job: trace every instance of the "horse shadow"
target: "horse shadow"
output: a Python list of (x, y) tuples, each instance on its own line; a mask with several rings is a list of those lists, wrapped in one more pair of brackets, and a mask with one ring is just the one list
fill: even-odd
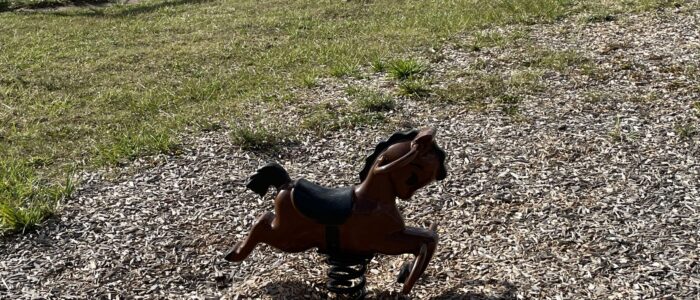
[[(478, 300), (508, 300), (517, 299), (517, 289), (515, 285), (507, 281), (492, 280), (464, 280), (455, 286), (447, 290), (436, 296), (427, 298), (433, 300), (449, 300), (453, 299)], [(325, 299), (329, 298), (328, 294), (324, 286), (315, 284), (311, 285), (302, 281), (294, 280), (288, 280), (269, 283), (263, 287), (264, 292), (273, 299)], [(400, 300), (407, 299), (411, 299), (411, 297), (404, 296), (395, 291), (381, 291), (377, 293), (370, 291), (365, 299), (387, 300), (392, 299)], [(484, 286), (496, 287), (500, 292), (495, 294), (491, 293), (488, 294), (472, 291)]]

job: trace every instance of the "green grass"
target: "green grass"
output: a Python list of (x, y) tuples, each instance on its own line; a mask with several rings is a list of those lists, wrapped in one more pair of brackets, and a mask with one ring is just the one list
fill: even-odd
[(379, 124), (385, 121), (385, 117), (381, 114), (377, 112), (364, 112), (346, 108), (340, 109), (327, 105), (318, 105), (304, 121), (302, 124), (302, 128), (313, 131), (319, 134), (323, 134), (329, 131), (334, 131), (342, 129), (350, 129), (365, 126)]
[(688, 122), (686, 123), (679, 123), (674, 126), (674, 130), (675, 132), (680, 138), (685, 139), (690, 139), (698, 133), (698, 129), (692, 123)]
[(411, 79), (409, 80), (401, 81), (398, 86), (398, 94), (411, 97), (421, 98), (430, 96), (431, 90), (430, 85), (428, 80), (422, 79)]
[(472, 40), (470, 40), (468, 44), (460, 45), (472, 51), (480, 51), (485, 48), (497, 47), (501, 47), (518, 40), (523, 38), (526, 36), (525, 32), (519, 30), (515, 30), (506, 34), (498, 32), (478, 32), (472, 35)]
[(304, 87), (309, 88), (313, 88), (317, 86), (318, 85), (318, 81), (316, 77), (315, 76), (311, 74), (306, 74), (308, 75), (304, 75), (301, 80), (301, 85)]
[(264, 124), (258, 123), (257, 124), (245, 125), (240, 125), (233, 128), (230, 133), (230, 138), (244, 149), (249, 150), (271, 152), (276, 150), (287, 141), (284, 135), (283, 136), (284, 131), (265, 128)]
[(359, 65), (352, 63), (341, 63), (334, 65), (330, 70), (330, 75), (334, 77), (358, 77), (360, 73)]
[(517, 105), (522, 102), (522, 98), (520, 96), (508, 94), (503, 94), (498, 97), (497, 102), (500, 106), (503, 113), (511, 117), (518, 117), (521, 115), (519, 106)]
[[(498, 25), (551, 22), (578, 12), (614, 10), (634, 10), (668, 1), (642, 1), (638, 4), (611, 4), (607, 1), (538, 0), (486, 1), (460, 0), (393, 1), (225, 0), (145, 0), (136, 4), (40, 11), (13, 11), (0, 13), (0, 105), (0, 163), (16, 165), (18, 156), (28, 160), (41, 157), (45, 165), (35, 168), (37, 182), (61, 182), (65, 177), (64, 170), (91, 168), (122, 163), (142, 155), (177, 152), (179, 134), (192, 128), (215, 129), (226, 123), (240, 124), (248, 114), (260, 118), (274, 118), (273, 114), (264, 115), (244, 103), (276, 104), (280, 109), (297, 101), (293, 94), (299, 87), (311, 87), (315, 81), (310, 78), (359, 76), (360, 66), (370, 65), (376, 73), (389, 68), (376, 63), (377, 58), (418, 57), (416, 53), (468, 32)], [(382, 122), (381, 114), (371, 112), (343, 111), (339, 122), (334, 112), (321, 110), (318, 114), (309, 114), (305, 123), (315, 123), (314, 128), (349, 126)], [(54, 0), (0, 0), (0, 10), (50, 5)], [(30, 203), (12, 194), (11, 204), (18, 209), (28, 208)], [(399, 72), (401, 78), (417, 73), (412, 67)], [(234, 134), (232, 138), (241, 143), (248, 143), (243, 134)]]
[(375, 112), (388, 111), (394, 109), (396, 104), (394, 99), (388, 95), (379, 91), (352, 86), (346, 90), (347, 94), (351, 97), (354, 103), (360, 111), (369, 112)]
[(532, 50), (531, 58), (524, 61), (523, 65), (527, 67), (555, 70), (560, 72), (565, 70), (570, 67), (579, 67), (589, 63), (589, 59), (574, 50), (557, 51), (543, 50)]
[(387, 67), (385, 62), (378, 58), (373, 58), (370, 63), (371, 68), (373, 72), (378, 73), (386, 71)]
[(35, 171), (35, 167), (40, 167), (46, 162), (42, 160), (24, 161), (17, 159), (15, 160), (0, 160), (0, 232), (13, 231), (23, 231), (31, 229), (56, 212), (59, 202), (70, 196), (73, 190), (73, 185), (70, 175), (66, 176), (62, 184), (51, 184), (41, 179)]
[(427, 68), (423, 64), (416, 60), (412, 59), (400, 59), (392, 62), (388, 67), (388, 74), (395, 79), (400, 80), (404, 80), (415, 77), (425, 72)]

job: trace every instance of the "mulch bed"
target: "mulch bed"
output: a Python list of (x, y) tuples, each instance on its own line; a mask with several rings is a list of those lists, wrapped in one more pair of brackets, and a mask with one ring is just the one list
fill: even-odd
[[(541, 77), (542, 91), (523, 95), (518, 118), (505, 114), (493, 98), (483, 110), (468, 109), (461, 105), (401, 97), (397, 110), (388, 113), (389, 125), (342, 130), (319, 137), (310, 135), (275, 153), (246, 152), (231, 142), (226, 132), (210, 132), (187, 138), (183, 155), (142, 158), (130, 166), (140, 171), (116, 180), (105, 180), (101, 172), (84, 174), (80, 191), (64, 205), (59, 216), (34, 233), (3, 237), (0, 249), (0, 298), (196, 298), (200, 299), (273, 298), (277, 299), (328, 298), (324, 290), (325, 266), (316, 253), (285, 254), (263, 245), (241, 264), (225, 263), (221, 254), (245, 235), (255, 218), (273, 207), (271, 196), (261, 198), (244, 189), (243, 182), (258, 166), (272, 160), (280, 162), (294, 179), (301, 177), (329, 186), (354, 185), (365, 155), (382, 139), (398, 128), (432, 126), (438, 128), (438, 143), (448, 152), (448, 179), (418, 192), (412, 200), (398, 203), (409, 226), (423, 226), (439, 221), (440, 244), (436, 256), (411, 295), (416, 298), (451, 299), (700, 299), (700, 135), (679, 136), (678, 124), (700, 126), (699, 112), (692, 107), (700, 98), (700, 14), (698, 10), (620, 16), (608, 22), (586, 23), (573, 18), (554, 24), (529, 26), (525, 39), (544, 49), (580, 51), (602, 71), (596, 77), (572, 67), (564, 71), (546, 71)], [(445, 58), (431, 66), (431, 75), (438, 79), (468, 69), (478, 59), (486, 63), (485, 72), (506, 77), (528, 52), (516, 43), (474, 51), (449, 46), (437, 51)], [(401, 287), (393, 280), (405, 257), (377, 256), (368, 267), (369, 298), (395, 298)], [(390, 91), (396, 83), (381, 74), (362, 79), (326, 79), (304, 96), (319, 102), (343, 100), (348, 85), (361, 85)], [(301, 112), (289, 109), (284, 117), (292, 122)], [(523, 28), (504, 27), (493, 30), (507, 32)]]

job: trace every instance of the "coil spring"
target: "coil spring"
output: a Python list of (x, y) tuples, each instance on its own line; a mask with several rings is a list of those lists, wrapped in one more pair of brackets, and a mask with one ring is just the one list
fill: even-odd
[(372, 258), (371, 256), (328, 255), (326, 261), (330, 266), (327, 274), (329, 278), (327, 284), (328, 290), (339, 295), (345, 295), (352, 299), (363, 299), (366, 293), (366, 281), (365, 274), (368, 264)]

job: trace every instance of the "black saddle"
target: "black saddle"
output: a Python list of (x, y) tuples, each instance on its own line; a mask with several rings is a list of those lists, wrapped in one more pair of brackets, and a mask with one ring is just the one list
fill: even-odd
[(352, 212), (353, 196), (353, 187), (331, 189), (320, 186), (303, 179), (299, 179), (295, 183), (292, 194), (293, 203), (297, 210), (303, 215), (321, 224), (330, 225), (339, 225), (345, 222)]

